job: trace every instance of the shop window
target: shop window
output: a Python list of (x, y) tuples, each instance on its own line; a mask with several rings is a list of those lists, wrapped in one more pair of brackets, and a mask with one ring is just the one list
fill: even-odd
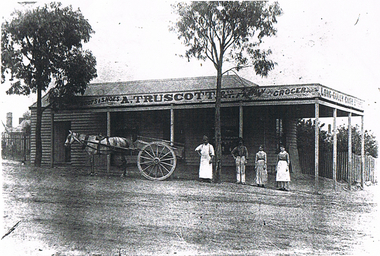
[[(225, 155), (230, 155), (232, 150), (238, 143), (238, 136), (239, 132), (237, 126), (223, 126), (222, 124), (221, 130), (222, 136), (221, 140), (222, 154)], [(211, 135), (212, 133), (212, 141), (215, 142), (215, 132), (214, 127), (210, 133)]]
[(276, 133), (277, 149), (278, 149), (281, 144), (285, 146), (285, 139), (283, 125), (283, 120), (281, 119), (276, 119)]
[(233, 126), (227, 127), (222, 126), (222, 154), (225, 155), (230, 155), (232, 150), (237, 144), (239, 131), (237, 126)]

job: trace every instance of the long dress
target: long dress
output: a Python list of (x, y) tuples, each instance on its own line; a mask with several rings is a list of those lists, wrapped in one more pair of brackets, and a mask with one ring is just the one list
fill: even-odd
[(257, 185), (266, 185), (267, 183), (267, 156), (265, 152), (264, 151), (260, 151), (256, 153), (255, 162), (256, 174), (256, 178), (255, 180)]
[(288, 166), (289, 162), (289, 155), (285, 150), (284, 152), (280, 152), (278, 155), (278, 161), (276, 171), (276, 181), (281, 182), (289, 182), (290, 180), (290, 174)]
[(212, 179), (212, 163), (210, 163), (211, 157), (214, 156), (214, 149), (212, 145), (208, 143), (209, 144), (202, 144), (198, 146), (195, 150), (196, 151), (200, 151), (201, 156), (200, 161), (199, 174), (199, 178), (204, 179)]
[(236, 169), (236, 177), (237, 183), (240, 183), (245, 184), (246, 168), (246, 162), (248, 158), (248, 152), (247, 148), (243, 145), (239, 145), (232, 150), (231, 153), (235, 159)]

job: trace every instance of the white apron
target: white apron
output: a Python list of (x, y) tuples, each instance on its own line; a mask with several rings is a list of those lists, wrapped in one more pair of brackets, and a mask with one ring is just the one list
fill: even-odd
[(212, 170), (213, 172), (212, 166), (212, 162), (210, 165), (211, 156), (214, 156), (214, 149), (212, 145), (210, 144), (204, 145), (206, 144), (201, 144), (195, 149), (196, 151), (200, 150), (201, 157), (200, 161), (199, 174), (199, 178), (206, 179), (212, 179)]
[(290, 181), (290, 174), (288, 166), (286, 161), (282, 160), (279, 160), (277, 166), (276, 181)]

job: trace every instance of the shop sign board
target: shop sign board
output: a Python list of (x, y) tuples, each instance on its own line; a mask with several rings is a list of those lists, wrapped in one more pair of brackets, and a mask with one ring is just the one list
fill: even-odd
[[(222, 102), (247, 101), (280, 100), (303, 99), (317, 98), (318, 97), (344, 105), (361, 109), (363, 104), (362, 100), (339, 92), (320, 85), (309, 85), (268, 86), (222, 89)], [(115, 107), (142, 106), (170, 104), (189, 104), (210, 103), (215, 102), (216, 90), (190, 90), (186, 91), (159, 93), (149, 93), (93, 96), (78, 97), (77, 105), (72, 107), (84, 107), (88, 108), (107, 107)]]
[(363, 110), (364, 101), (360, 99), (340, 92), (323, 86), (320, 86), (320, 97), (327, 100), (332, 101), (336, 103), (339, 103), (346, 106), (353, 107), (357, 109)]

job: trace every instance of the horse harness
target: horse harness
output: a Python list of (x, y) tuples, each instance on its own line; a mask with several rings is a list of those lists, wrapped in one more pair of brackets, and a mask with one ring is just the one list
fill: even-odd
[[(95, 140), (98, 140), (98, 142), (93, 142), (89, 141), (89, 139), (90, 135), (85, 135), (85, 136), (84, 140), (77, 139), (82, 145), (82, 149), (84, 149), (87, 147), (92, 148), (90, 149), (96, 150), (99, 155), (100, 153), (100, 146), (102, 146), (101, 142), (104, 138), (106, 141), (106, 146), (110, 147), (109, 137), (105, 137), (101, 135), (99, 135), (95, 136)], [(95, 146), (89, 145), (89, 142), (93, 144), (97, 144), (96, 148)]]
[(82, 145), (82, 150), (86, 148), (89, 136), (90, 135), (85, 135), (85, 137), (84, 141), (81, 141)]

